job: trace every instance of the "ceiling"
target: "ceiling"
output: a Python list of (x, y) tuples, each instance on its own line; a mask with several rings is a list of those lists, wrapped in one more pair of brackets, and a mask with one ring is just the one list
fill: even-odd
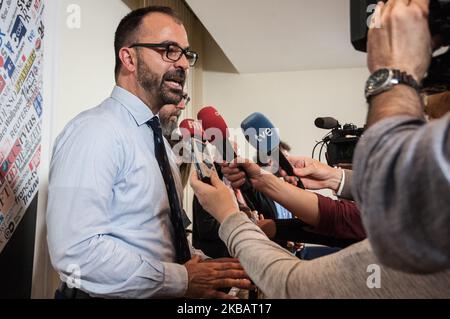
[(295, 71), (321, 69), (352, 68), (365, 66), (366, 54), (354, 51), (350, 41), (350, 33), (349, 0), (185, 0), (209, 32), (239, 73), (253, 73)]

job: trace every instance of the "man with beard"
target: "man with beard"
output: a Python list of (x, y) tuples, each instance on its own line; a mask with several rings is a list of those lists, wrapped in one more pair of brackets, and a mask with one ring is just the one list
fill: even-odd
[(177, 104), (170, 104), (163, 106), (158, 115), (160, 119), (162, 130), (164, 136), (172, 146), (179, 142), (179, 137), (173, 135), (175, 131), (178, 127), (178, 121), (181, 114), (188, 104), (190, 100), (186, 92), (183, 96), (181, 101)]
[(131, 12), (120, 23), (115, 35), (116, 85), (110, 97), (100, 105), (79, 115), (67, 125), (56, 141), (51, 165), (47, 219), (49, 249), (52, 262), (63, 283), (57, 293), (58, 298), (179, 298), (225, 298), (229, 296), (216, 289), (220, 287), (250, 288), (251, 284), (237, 260), (204, 261), (205, 256), (195, 250), (188, 244), (181, 218), (181, 183), (174, 156), (162, 134), (158, 113), (164, 105), (180, 103), (188, 70), (197, 61), (197, 54), (190, 50), (185, 28), (172, 10), (165, 7), (149, 7)]
[[(168, 141), (172, 148), (176, 147), (177, 144), (181, 142), (182, 137), (176, 134), (176, 130), (178, 127), (178, 121), (180, 116), (182, 112), (190, 102), (190, 98), (187, 93), (185, 93), (181, 102), (177, 105), (173, 104), (166, 105), (160, 110), (159, 115), (161, 123), (162, 128), (162, 132), (164, 136)], [(187, 185), (189, 180), (191, 168), (191, 163), (189, 162), (183, 161), (179, 166), (183, 190)], [(179, 149), (174, 149), (175, 153), (179, 152)], [(178, 156), (180, 156), (184, 153), (179, 153)]]

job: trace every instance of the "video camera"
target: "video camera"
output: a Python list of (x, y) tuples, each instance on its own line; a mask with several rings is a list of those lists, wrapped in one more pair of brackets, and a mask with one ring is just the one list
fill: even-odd
[(342, 127), (336, 119), (329, 117), (324, 117), (315, 119), (315, 126), (322, 129), (331, 129), (331, 131), (319, 142), (315, 146), (312, 157), (314, 158), (316, 148), (322, 144), (319, 155), (319, 159), (320, 161), (323, 149), (326, 146), (326, 158), (328, 165), (333, 166), (352, 165), (353, 154), (357, 144), (364, 131), (364, 128), (359, 128), (353, 124), (345, 124)]
[[(367, 52), (367, 40), (368, 28), (378, 0), (350, 0), (351, 28), (351, 40), (355, 49), (363, 52)], [(423, 90), (430, 94), (438, 93), (450, 90), (450, 49), (447, 52), (433, 58), (426, 78), (423, 83)], [(429, 24), (431, 33), (433, 37), (439, 38), (439, 42), (444, 46), (450, 45), (450, 0), (430, 0), (430, 5)]]

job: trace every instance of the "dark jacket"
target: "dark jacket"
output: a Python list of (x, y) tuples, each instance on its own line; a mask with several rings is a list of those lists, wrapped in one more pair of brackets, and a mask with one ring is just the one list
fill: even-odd
[[(194, 247), (203, 251), (208, 256), (214, 258), (229, 257), (228, 251), (225, 245), (219, 237), (218, 232), (220, 225), (209, 213), (204, 210), (198, 201), (198, 199), (194, 195), (193, 204), (193, 234), (192, 239)], [(264, 216), (265, 219), (275, 219), (277, 215), (277, 211), (274, 202), (263, 194), (250, 187), (248, 190), (242, 190), (242, 194), (246, 202), (251, 210), (255, 210)], [(224, 177), (221, 173), (220, 166), (216, 165), (216, 169), (221, 180)]]

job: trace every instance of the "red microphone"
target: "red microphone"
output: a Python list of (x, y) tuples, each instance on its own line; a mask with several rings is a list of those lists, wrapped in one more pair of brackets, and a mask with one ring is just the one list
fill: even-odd
[[(198, 120), (202, 121), (202, 125), (204, 130), (213, 129), (215, 128), (221, 131), (224, 137), (229, 138), (228, 126), (223, 118), (217, 110), (212, 106), (208, 106), (203, 108), (199, 111), (197, 116)], [(214, 136), (211, 137), (214, 138)]]
[[(221, 156), (224, 162), (229, 163), (233, 161), (237, 156), (234, 149), (229, 140), (229, 132), (228, 127), (225, 121), (218, 111), (213, 106), (207, 106), (200, 110), (197, 116), (198, 120), (200, 120), (205, 131), (205, 137), (210, 143), (214, 145)], [(251, 198), (253, 198), (253, 194), (251, 191), (251, 186), (248, 180), (246, 180), (245, 184), (241, 186), (241, 190), (245, 192)], [(254, 210), (254, 206), (249, 208)]]
[(190, 137), (195, 138), (204, 141), (204, 131), (202, 126), (201, 123), (193, 119), (184, 119), (179, 125), (180, 130), (183, 137), (183, 139), (192, 138)]
[(202, 122), (202, 126), (205, 131), (205, 137), (210, 143), (214, 145), (220, 154), (224, 162), (228, 163), (232, 161), (237, 157), (235, 152), (229, 140), (229, 134), (228, 127), (225, 121), (218, 111), (213, 106), (208, 106), (201, 109), (196, 117)]

